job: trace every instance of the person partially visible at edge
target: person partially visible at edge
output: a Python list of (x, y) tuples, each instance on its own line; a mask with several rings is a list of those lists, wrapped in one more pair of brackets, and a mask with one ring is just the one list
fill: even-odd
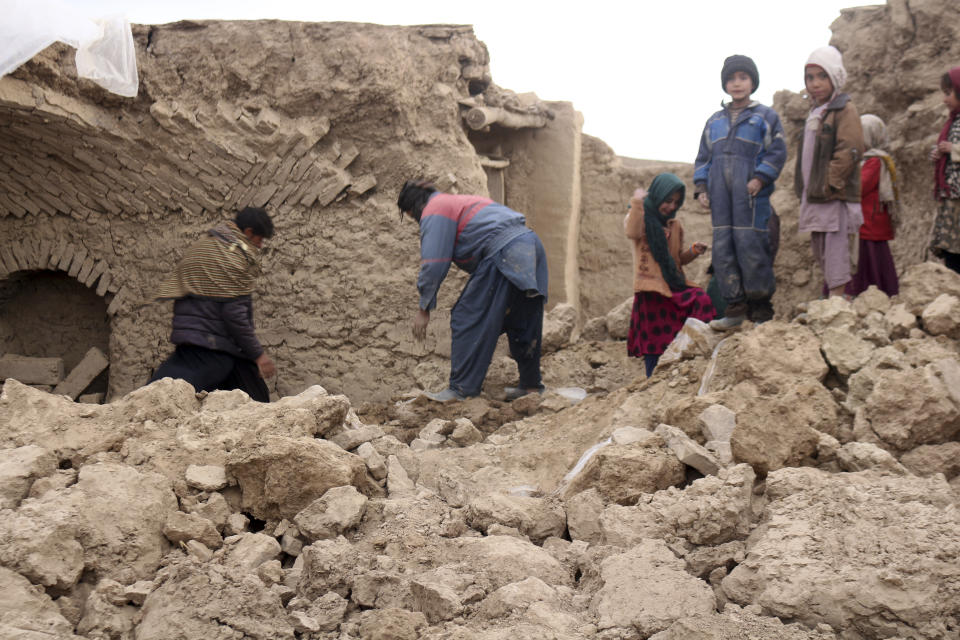
[(721, 72), (721, 85), (732, 99), (708, 119), (704, 128), (694, 170), (695, 197), (703, 207), (710, 210), (713, 229), (712, 265), (725, 306), (725, 317), (712, 321), (710, 327), (722, 331), (736, 329), (747, 318), (757, 323), (770, 320), (774, 314), (772, 299), (776, 284), (773, 269), (773, 252), (770, 245), (769, 222), (772, 212), (770, 197), (785, 162), (787, 153), (781, 121), (776, 111), (751, 99), (759, 84), (758, 70), (753, 60), (745, 55), (732, 55), (725, 60)]
[(694, 243), (688, 248), (684, 248), (684, 231), (676, 216), (684, 201), (685, 187), (681, 179), (672, 173), (663, 173), (655, 177), (650, 186), (649, 192), (641, 188), (634, 191), (629, 211), (624, 221), (625, 234), (632, 241), (634, 252), (634, 289), (635, 293), (627, 342), (628, 356), (644, 358), (647, 378), (651, 375), (660, 357), (680, 330), (689, 316), (709, 323), (715, 316), (714, 308), (707, 294), (685, 278), (682, 267), (704, 253), (708, 247), (702, 243)]
[(401, 213), (417, 221), (420, 228), (421, 262), (417, 285), (420, 297), (412, 328), (414, 337), (423, 341), (440, 286), (453, 263), (471, 276), (451, 311), (451, 368), (448, 389), (427, 395), (433, 400), (443, 402), (479, 395), (500, 334), (507, 332), (511, 357), (518, 363), (519, 385), (505, 389), (508, 400), (543, 389), (540, 367), (543, 314), (548, 288), (548, 275), (545, 251), (537, 234), (526, 226), (523, 215), (486, 197), (442, 193), (426, 181), (406, 181), (399, 194), (398, 203)]
[(941, 131), (936, 144), (930, 155), (930, 159), (935, 163), (935, 197), (938, 201), (938, 207), (933, 228), (930, 250), (935, 256), (943, 259), (946, 266), (956, 272), (960, 273), (960, 66), (953, 68), (942, 76), (940, 85), (943, 92), (943, 101), (949, 111), (949, 116)]
[(861, 207), (864, 221), (859, 231), (859, 244), (857, 270), (850, 282), (845, 286), (845, 293), (854, 298), (873, 284), (890, 296), (897, 295), (899, 290), (898, 276), (888, 242), (894, 238), (894, 217), (898, 200), (896, 167), (891, 156), (885, 149), (887, 145), (887, 133), (885, 125), (878, 116), (867, 114), (860, 117), (866, 150), (861, 167)]
[(275, 375), (275, 365), (258, 341), (254, 328), (252, 295), (255, 278), (260, 272), (260, 250), (264, 240), (273, 236), (273, 223), (265, 209), (248, 207), (237, 213), (234, 221), (224, 223), (212, 229), (187, 249), (170, 276), (159, 285), (154, 296), (156, 300), (175, 299), (171, 338), (177, 349), (157, 368), (150, 382), (166, 377), (184, 379), (198, 391), (242, 389), (255, 401), (269, 402), (269, 392), (264, 379)]
[(843, 295), (845, 286), (851, 279), (849, 236), (857, 233), (863, 221), (861, 206), (860, 162), (864, 155), (864, 141), (859, 114), (849, 95), (841, 92), (847, 76), (840, 51), (831, 45), (816, 49), (810, 55), (804, 69), (805, 87), (812, 103), (800, 141), (795, 172), (795, 192), (800, 201), (798, 228), (800, 233), (810, 233), (812, 253), (822, 269), (829, 296)]

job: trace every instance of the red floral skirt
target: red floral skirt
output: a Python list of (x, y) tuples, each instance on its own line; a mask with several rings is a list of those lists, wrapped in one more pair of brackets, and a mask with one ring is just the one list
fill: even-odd
[(690, 287), (682, 291), (675, 292), (669, 298), (655, 292), (642, 291), (635, 294), (627, 343), (628, 355), (635, 357), (662, 354), (680, 330), (688, 317), (693, 317), (708, 323), (717, 315), (708, 295), (700, 287)]

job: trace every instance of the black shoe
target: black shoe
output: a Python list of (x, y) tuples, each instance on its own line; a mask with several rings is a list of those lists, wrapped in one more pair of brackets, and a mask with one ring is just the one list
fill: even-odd
[(773, 319), (774, 315), (774, 309), (770, 298), (748, 301), (748, 311), (747, 316), (754, 323), (759, 324)]

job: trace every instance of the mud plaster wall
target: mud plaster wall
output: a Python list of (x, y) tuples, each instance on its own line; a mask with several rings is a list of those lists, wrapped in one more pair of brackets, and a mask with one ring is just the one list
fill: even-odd
[(121, 100), (76, 77), (70, 49), (52, 47), (0, 83), (0, 219), (0, 261), (6, 273), (39, 268), (68, 271), (75, 259), (78, 273), (89, 264), (85, 280), (108, 304), (110, 323), (111, 390), (115, 395), (139, 386), (169, 351), (170, 304), (144, 304), (153, 285), (170, 270), (184, 247), (202, 232), (246, 204), (264, 205), (274, 213), (277, 232), (264, 257), (264, 273), (255, 292), (255, 318), (261, 340), (279, 365), (275, 391), (288, 395), (316, 382), (356, 400), (385, 399), (414, 385), (411, 372), (419, 364), (442, 363), (450, 348), (444, 312), (454, 303), (462, 277), (452, 273), (443, 290), (426, 345), (412, 342), (408, 325), (417, 305), (415, 281), (419, 258), (416, 224), (398, 224), (395, 195), (402, 180), (412, 175), (449, 176), (461, 192), (485, 192), (485, 176), (462, 128), (457, 100), (466, 96), (469, 80), (487, 74), (487, 51), (467, 27), (380, 27), (375, 25), (217, 22), (134, 28), (141, 74), (141, 92), (135, 100)]
[[(579, 266), (581, 318), (586, 319), (603, 315), (633, 295), (633, 246), (624, 236), (623, 223), (633, 191), (639, 187), (647, 188), (655, 176), (662, 172), (672, 172), (682, 178), (688, 186), (687, 198), (678, 215), (684, 229), (686, 242), (702, 241), (711, 244), (711, 229), (709, 213), (692, 200), (692, 165), (632, 159), (616, 156), (611, 148), (600, 139), (583, 135), (581, 166), (581, 221), (579, 233)], [(705, 270), (709, 265), (709, 253), (683, 268), (689, 279), (706, 286)]]
[[(947, 117), (939, 85), (939, 77), (951, 67), (960, 64), (960, 5), (951, 0), (891, 0), (884, 5), (846, 9), (832, 25), (831, 43), (841, 50), (849, 77), (843, 89), (850, 94), (860, 113), (875, 113), (888, 125), (889, 151), (897, 164), (900, 175), (901, 214), (902, 222), (890, 246), (900, 275), (910, 265), (924, 260), (936, 205), (932, 197), (933, 165), (926, 157)], [(774, 104), (784, 123), (790, 154), (773, 201), (783, 220), (783, 240), (776, 264), (778, 291), (775, 301), (779, 311), (790, 308), (797, 302), (819, 297), (822, 284), (822, 274), (811, 258), (808, 235), (797, 235), (797, 199), (792, 190), (797, 144), (809, 107), (809, 102), (797, 93), (783, 91), (776, 94)], [(802, 69), (798, 69), (798, 86), (802, 83)]]

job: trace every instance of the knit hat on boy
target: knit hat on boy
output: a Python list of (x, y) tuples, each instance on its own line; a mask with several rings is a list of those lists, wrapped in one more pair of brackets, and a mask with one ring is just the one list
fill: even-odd
[(758, 89), (759, 83), (759, 74), (755, 63), (750, 57), (743, 55), (733, 55), (725, 59), (721, 73), (721, 81), (722, 87), (726, 92), (726, 85), (731, 76), (738, 71), (745, 72), (752, 80), (754, 93)]

